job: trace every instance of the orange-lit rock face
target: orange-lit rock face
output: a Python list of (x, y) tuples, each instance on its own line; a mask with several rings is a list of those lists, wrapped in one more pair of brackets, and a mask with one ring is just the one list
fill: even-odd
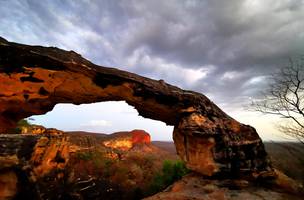
[(212, 152), (215, 145), (215, 141), (212, 137), (208, 138), (204, 138), (196, 137), (185, 135), (184, 136), (180, 133), (176, 131), (174, 131), (174, 142), (175, 140), (176, 149), (178, 153), (181, 157), (182, 159), (187, 161), (187, 167), (192, 170), (199, 172), (204, 175), (210, 176), (216, 172), (220, 170), (219, 169), (215, 161), (214, 162), (213, 152)]
[[(141, 116), (161, 121), (174, 126), (174, 139), (178, 153), (191, 169), (206, 175), (212, 175), (218, 172), (226, 172), (236, 175), (242, 171), (265, 171), (272, 170), (262, 143), (256, 131), (252, 127), (241, 124), (227, 115), (205, 96), (195, 92), (184, 90), (161, 81), (154, 80), (124, 71), (95, 65), (74, 52), (70, 52), (59, 49), (24, 45), (8, 42), (0, 37), (0, 133), (5, 133), (16, 125), (18, 120), (36, 114), (43, 114), (51, 110), (58, 103), (72, 103), (77, 104), (107, 101), (125, 101), (136, 108)], [(148, 142), (148, 137), (136, 133), (129, 139), (110, 141), (104, 144), (119, 148), (131, 148), (134, 142)], [(42, 165), (45, 170), (52, 165), (51, 161)], [(50, 150), (50, 154), (52, 158), (54, 153)]]
[(146, 132), (142, 130), (133, 130), (132, 132), (131, 130), (132, 140), (133, 145), (136, 144), (149, 144), (151, 142), (150, 135)]
[(243, 125), (232, 119), (225, 119), (217, 118), (212, 121), (204, 116), (196, 113), (192, 113), (180, 121), (179, 125), (174, 127), (173, 137), (177, 152), (182, 159), (186, 162), (189, 168), (202, 174), (209, 176), (218, 172), (228, 172), (232, 176), (238, 176), (243, 172), (264, 170), (263, 171), (270, 170), (269, 165), (269, 161), (266, 154), (261, 140), (254, 135), (254, 129), (249, 126)]
[(26, 134), (41, 134), (45, 133), (46, 130), (47, 129), (42, 126), (31, 126), (29, 129), (28, 127), (26, 132), (23, 133)]
[(146, 132), (142, 130), (132, 130), (134, 131), (126, 132), (119, 132), (108, 136), (108, 139), (105, 139), (105, 141), (103, 141), (103, 145), (104, 145), (111, 148), (124, 150), (128, 150), (134, 147), (135, 145), (140, 144), (148, 144), (151, 142), (149, 133)]
[[(216, 125), (210, 122), (204, 117), (195, 114), (191, 114), (188, 119), (182, 120), (178, 128), (174, 129), (173, 137), (176, 147), (177, 152), (181, 157), (182, 159), (187, 161), (187, 166), (188, 168), (201, 173), (205, 175), (210, 176), (220, 170), (217, 164), (214, 159), (213, 151), (216, 143), (215, 139), (210, 135), (209, 136), (199, 135), (195, 136), (191, 134), (191, 128), (195, 128), (195, 126), (206, 126), (206, 129), (210, 129), (212, 127)], [(189, 131), (189, 133), (186, 132)]]
[(104, 141), (103, 144), (107, 147), (113, 148), (115, 149), (128, 150), (132, 148), (133, 146), (131, 138), (130, 137), (128, 138), (113, 139), (108, 141)]
[(51, 138), (45, 137), (41, 137), (36, 144), (34, 151), (31, 158), (31, 163), (35, 166), (33, 170), (34, 176), (34, 178), (39, 177), (41, 177), (56, 169), (61, 170), (63, 170), (69, 159), (69, 154), (70, 152), (69, 147), (70, 145), (68, 141), (68, 137), (55, 137)]

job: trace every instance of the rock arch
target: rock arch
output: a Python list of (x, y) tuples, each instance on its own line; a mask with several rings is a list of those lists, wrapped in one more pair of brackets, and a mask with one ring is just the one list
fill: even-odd
[(241, 124), (226, 114), (205, 96), (196, 92), (184, 90), (166, 83), (162, 80), (154, 80), (131, 73), (113, 68), (98, 66), (83, 58), (78, 54), (72, 51), (67, 51), (52, 47), (30, 46), (9, 42), (0, 37), (0, 132), (4, 133), (10, 128), (14, 127), (18, 120), (36, 114), (43, 114), (51, 110), (58, 103), (70, 103), (77, 104), (107, 101), (118, 101), (123, 100), (137, 109), (140, 115), (149, 118), (162, 121), (169, 125), (174, 125), (173, 136), (177, 151), (181, 158), (187, 163), (188, 167), (202, 174), (210, 176), (222, 172), (228, 172), (237, 175), (244, 172), (263, 172), (272, 170), (262, 142), (255, 129), (247, 125)]

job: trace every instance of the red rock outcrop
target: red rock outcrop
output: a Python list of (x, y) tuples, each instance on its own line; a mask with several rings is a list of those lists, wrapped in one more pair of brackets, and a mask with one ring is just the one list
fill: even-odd
[(189, 168), (202, 174), (210, 176), (219, 173), (228, 173), (235, 177), (242, 173), (258, 173), (272, 170), (262, 142), (254, 128), (240, 123), (226, 114), (205, 96), (199, 93), (184, 90), (168, 84), (161, 80), (157, 81), (124, 71), (112, 68), (108, 68), (95, 65), (74, 52), (51, 47), (31, 46), (9, 42), (0, 37), (0, 132), (4, 133), (15, 126), (18, 120), (36, 114), (43, 114), (51, 110), (58, 103), (70, 103), (77, 104), (107, 101), (125, 101), (130, 105), (134, 106), (143, 117), (159, 120), (174, 126), (174, 140), (178, 154), (187, 164)]
[(129, 132), (120, 132), (114, 133), (105, 137), (103, 142), (101, 143), (107, 147), (113, 148), (115, 149), (128, 150), (132, 148), (137, 145), (142, 144), (150, 144), (151, 142), (149, 133), (148, 133), (143, 130), (133, 130)]
[(146, 132), (143, 130), (134, 130), (130, 132), (132, 136), (132, 143), (135, 144), (149, 144), (151, 143), (151, 139), (150, 134)]

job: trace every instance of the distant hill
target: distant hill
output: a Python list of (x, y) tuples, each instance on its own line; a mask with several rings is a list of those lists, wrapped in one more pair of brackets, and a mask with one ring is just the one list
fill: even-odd
[(291, 177), (304, 183), (304, 145), (300, 143), (290, 142), (264, 142), (264, 144), (269, 155), (272, 161), (274, 167), (282, 171), (287, 175)]
[(173, 140), (172, 142), (170, 141), (152, 141), (151, 143), (156, 146), (159, 147), (159, 148), (171, 153), (172, 154), (176, 154), (176, 151), (175, 146)]
[(85, 135), (97, 137), (97, 138), (101, 137), (105, 137), (108, 135), (104, 133), (103, 133), (85, 132), (87, 131), (66, 131), (68, 132), (64, 132), (68, 134), (79, 135), (83, 136)]

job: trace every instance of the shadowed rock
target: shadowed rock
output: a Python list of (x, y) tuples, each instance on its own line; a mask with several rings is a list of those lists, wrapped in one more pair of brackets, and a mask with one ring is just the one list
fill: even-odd
[(135, 107), (141, 116), (161, 121), (174, 126), (173, 136), (178, 154), (187, 164), (189, 168), (202, 174), (210, 176), (219, 173), (226, 173), (235, 177), (241, 174), (258, 174), (272, 171), (262, 142), (255, 129), (247, 125), (241, 124), (226, 114), (204, 95), (196, 92), (184, 90), (161, 81), (151, 79), (117, 69), (98, 66), (83, 58), (78, 54), (72, 51), (67, 51), (52, 47), (31, 46), (8, 42), (0, 37), (0, 133), (5, 133), (15, 126), (18, 120), (32, 115), (43, 114), (51, 110), (57, 103), (69, 103), (78, 104), (108, 101), (125, 101), (130, 105)]

